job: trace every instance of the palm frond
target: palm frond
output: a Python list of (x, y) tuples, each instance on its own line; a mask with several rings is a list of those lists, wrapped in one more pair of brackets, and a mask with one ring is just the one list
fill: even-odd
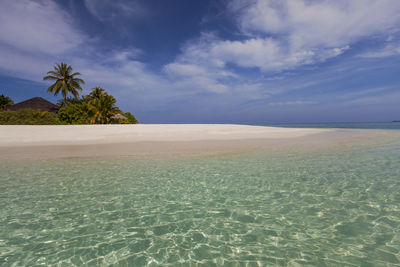
[(78, 72), (72, 73), (72, 67), (63, 62), (59, 63), (55, 63), (52, 71), (47, 72), (47, 76), (43, 77), (43, 80), (47, 80), (56, 81), (53, 85), (49, 87), (47, 91), (56, 95), (61, 92), (64, 99), (65, 100), (68, 94), (72, 94), (75, 98), (79, 98), (79, 91), (83, 91), (81, 85), (86, 83), (80, 78), (76, 78), (73, 76), (82, 75)]
[(55, 81), (59, 79), (58, 77), (48, 75), (48, 76), (43, 77), (43, 80), (55, 80)]
[(46, 73), (49, 74), (59, 77), (62, 77), (59, 72), (54, 71), (50, 71)]
[(73, 81), (70, 83), (72, 88), (76, 91), (77, 90), (82, 91), (82, 88), (81, 87), (77, 82)]
[(79, 78), (74, 78), (73, 80), (77, 82), (77, 83), (84, 84), (85, 84), (84, 80), (83, 80)]

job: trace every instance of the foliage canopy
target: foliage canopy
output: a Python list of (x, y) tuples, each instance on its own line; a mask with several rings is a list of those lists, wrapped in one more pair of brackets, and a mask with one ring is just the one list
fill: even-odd
[(0, 96), (0, 110), (5, 109), (5, 108), (14, 104), (13, 100), (9, 97), (8, 96), (4, 96), (2, 93)]
[(16, 111), (0, 111), (0, 124), (3, 125), (55, 125), (62, 124), (57, 115), (57, 114), (50, 112), (38, 110), (28, 109), (23, 109)]
[[(85, 84), (84, 81), (76, 76), (81, 75), (78, 71), (73, 73), (72, 67), (64, 63), (54, 65), (54, 70), (47, 72), (47, 76), (42, 79), (54, 81), (47, 91), (55, 95), (62, 94), (62, 98), (57, 104), (59, 108), (57, 114), (45, 111), (29, 109), (23, 109), (16, 111), (4, 111), (0, 112), (0, 124), (36, 124), (40, 125), (53, 124), (105, 124), (109, 123), (128, 124), (137, 124), (138, 120), (129, 112), (124, 113), (116, 105), (117, 100), (112, 95), (108, 94), (104, 88), (98, 87), (93, 87), (91, 93), (79, 98), (79, 91), (82, 91), (81, 84)], [(8, 97), (0, 94), (0, 110), (1, 110), (13, 104), (13, 101)], [(118, 119), (112, 116), (122, 114), (127, 119)], [(68, 97), (70, 93), (74, 97)]]
[(57, 62), (53, 70), (46, 73), (49, 74), (42, 79), (47, 80), (54, 81), (54, 83), (49, 87), (47, 91), (54, 94), (56, 96), (61, 92), (63, 99), (66, 100), (69, 93), (73, 95), (76, 99), (80, 96), (78, 91), (82, 91), (81, 85), (86, 83), (81, 79), (75, 77), (82, 74), (78, 72), (72, 73), (72, 67), (64, 63), (58, 64)]
[[(92, 89), (90, 94), (78, 99), (79, 98), (68, 98), (64, 101), (60, 103), (61, 107), (58, 113), (59, 118), (63, 123), (70, 124), (84, 124), (95, 123), (104, 124), (111, 123), (134, 124), (138, 123), (138, 121), (130, 112), (124, 113), (116, 106), (116, 99), (111, 95), (106, 92), (104, 88), (96, 87)], [(125, 116), (128, 120), (111, 119), (114, 114), (120, 114)]]

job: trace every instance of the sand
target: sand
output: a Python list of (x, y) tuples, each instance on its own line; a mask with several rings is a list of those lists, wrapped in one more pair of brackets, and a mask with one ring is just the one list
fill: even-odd
[(79, 157), (101, 157), (134, 156), (142, 157), (158, 155), (166, 156), (195, 154), (206, 155), (261, 149), (276, 150), (291, 150), (299, 148), (306, 149), (335, 146), (384, 138), (392, 135), (389, 131), (357, 130), (287, 128), (239, 125), (217, 124), (140, 124), (136, 125), (94, 125), (60, 126), (0, 126), (0, 160), (31, 159), (45, 159)]
[(151, 141), (158, 142), (192, 141), (209, 140), (230, 140), (251, 139), (274, 138), (291, 138), (304, 136), (317, 133), (329, 131), (321, 129), (297, 129), (243, 125), (207, 124), (139, 124), (137, 125), (90, 125), (58, 126), (0, 126), (0, 146), (52, 145), (87, 144), (123, 143)]

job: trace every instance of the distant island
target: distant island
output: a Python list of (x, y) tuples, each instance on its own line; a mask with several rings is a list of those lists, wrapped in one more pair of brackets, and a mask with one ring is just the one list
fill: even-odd
[(138, 121), (134, 115), (129, 112), (123, 112), (116, 104), (117, 100), (112, 95), (108, 94), (104, 88), (98, 87), (93, 87), (91, 93), (80, 97), (79, 95), (85, 82), (76, 76), (82, 75), (78, 72), (73, 73), (72, 67), (64, 63), (55, 65), (53, 70), (49, 71), (43, 80), (50, 80), (55, 82), (46, 90), (56, 96), (61, 92), (62, 98), (56, 105), (40, 97), (36, 97), (14, 104), (14, 101), (9, 97), (4, 95), (0, 95), (0, 124), (5, 125), (47, 125), (90, 124), (137, 124)]
[(394, 122), (400, 122), (400, 120), (393, 120), (395, 121), (391, 121)]

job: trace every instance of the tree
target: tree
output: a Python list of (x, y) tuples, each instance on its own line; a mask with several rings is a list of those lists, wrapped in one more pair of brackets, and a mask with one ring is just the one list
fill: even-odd
[(105, 89), (97, 86), (97, 87), (92, 88), (92, 92), (89, 95), (90, 97), (94, 99), (99, 98), (105, 94)]
[(94, 117), (93, 118), (94, 114), (91, 109), (87, 101), (83, 101), (80, 103), (69, 103), (66, 105), (62, 106), (59, 110), (57, 114), (61, 122), (68, 124), (89, 124)]
[(108, 123), (113, 115), (121, 112), (116, 105), (116, 99), (111, 95), (105, 92), (105, 89), (98, 87), (94, 87), (88, 97), (89, 102), (89, 106), (91, 106), (96, 120), (103, 124)]
[(66, 105), (73, 104), (81, 104), (83, 100), (82, 98), (68, 97), (65, 99), (61, 99), (57, 101), (56, 105), (60, 108)]
[[(130, 112), (124, 113), (116, 106), (116, 99), (111, 95), (106, 92), (104, 88), (96, 87), (92, 89), (91, 93), (79, 98), (68, 98), (58, 103), (60, 108), (57, 114), (61, 123), (68, 124), (79, 124), (100, 123), (104, 124), (109, 123), (113, 123), (134, 124), (139, 122)], [(118, 120), (112, 119), (112, 116), (119, 113), (127, 118), (127, 120)]]
[(46, 72), (49, 74), (42, 79), (45, 80), (56, 81), (48, 88), (47, 92), (52, 93), (56, 96), (61, 92), (63, 97), (64, 103), (66, 103), (68, 93), (72, 94), (76, 98), (80, 97), (78, 91), (82, 91), (81, 85), (86, 83), (81, 79), (75, 77), (82, 74), (78, 72), (72, 73), (72, 67), (64, 63), (56, 64), (53, 71)]
[(0, 110), (5, 109), (5, 108), (14, 104), (13, 100), (9, 97), (5, 96), (2, 94), (0, 96)]
[(128, 123), (131, 124), (137, 124), (139, 123), (135, 116), (129, 112), (126, 112), (121, 115), (123, 115), (128, 119)]

